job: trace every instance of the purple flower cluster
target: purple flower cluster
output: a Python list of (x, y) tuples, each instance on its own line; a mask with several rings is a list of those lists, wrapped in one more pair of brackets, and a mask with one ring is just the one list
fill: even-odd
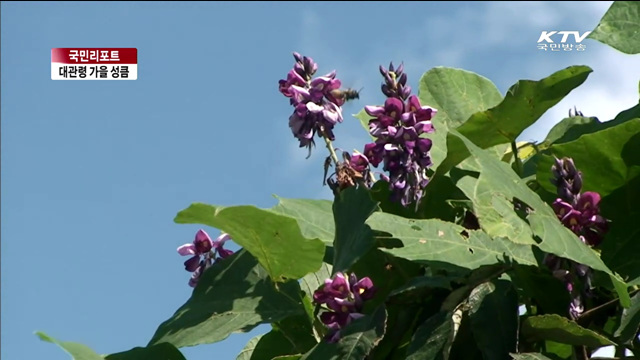
[(396, 70), (391, 63), (388, 70), (380, 65), (380, 71), (386, 81), (382, 85), (382, 91), (387, 97), (383, 106), (365, 106), (365, 112), (374, 118), (369, 121), (369, 133), (376, 138), (375, 142), (365, 145), (363, 154), (357, 154), (352, 157), (352, 167), (365, 171), (370, 164), (376, 167), (383, 161), (383, 168), (389, 175), (382, 175), (382, 179), (389, 182), (393, 201), (400, 201), (404, 207), (415, 201), (416, 209), (422, 197), (424, 189), (428, 183), (427, 170), (432, 164), (429, 152), (432, 146), (431, 139), (421, 137), (422, 134), (435, 132), (431, 120), (438, 110), (427, 106), (422, 106), (417, 96), (411, 94), (411, 88), (406, 85), (407, 77), (402, 64)]
[(300, 147), (308, 147), (310, 152), (314, 142), (313, 138), (316, 133), (332, 141), (336, 139), (332, 131), (336, 124), (343, 121), (341, 106), (345, 103), (345, 99), (340, 90), (341, 81), (337, 79), (335, 71), (320, 77), (313, 78), (318, 68), (317, 64), (311, 58), (294, 52), (293, 55), (296, 61), (292, 70), (287, 74), (287, 78), (279, 81), (279, 91), (285, 96), (289, 98), (294, 110), (288, 121), (294, 136), (300, 141)]
[(229, 250), (223, 248), (224, 243), (230, 239), (229, 235), (224, 233), (214, 240), (202, 229), (196, 233), (194, 241), (180, 246), (177, 250), (180, 255), (185, 256), (193, 256), (183, 263), (186, 270), (193, 273), (189, 281), (189, 286), (195, 287), (199, 279), (206, 269), (219, 260), (226, 258), (233, 254), (233, 251)]
[(366, 277), (358, 280), (355, 274), (346, 275), (343, 273), (339, 272), (334, 275), (333, 279), (326, 279), (324, 286), (315, 291), (313, 295), (314, 302), (317, 304), (325, 304), (329, 310), (320, 315), (320, 319), (330, 329), (325, 338), (328, 342), (332, 343), (337, 342), (340, 338), (340, 330), (348, 325), (352, 320), (365, 316), (361, 313), (364, 301), (371, 299), (375, 294), (376, 290), (370, 278)]
[[(599, 204), (601, 197), (597, 192), (587, 192), (581, 193), (583, 181), (582, 173), (578, 171), (572, 159), (568, 158), (556, 159), (552, 169), (553, 177), (551, 181), (557, 188), (557, 197), (552, 206), (559, 220), (589, 246), (596, 246), (600, 244), (608, 228), (606, 220), (599, 214)], [(577, 319), (584, 311), (583, 296), (591, 296), (592, 271), (589, 267), (548, 253), (545, 259), (546, 264), (552, 271), (554, 276), (564, 282), (567, 290), (571, 295), (571, 301), (569, 312), (572, 318)], [(580, 288), (575, 284), (576, 280), (583, 284)]]

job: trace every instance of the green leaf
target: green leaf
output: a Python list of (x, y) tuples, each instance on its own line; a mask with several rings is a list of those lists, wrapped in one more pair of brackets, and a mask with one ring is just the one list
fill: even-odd
[(492, 239), (485, 233), (481, 231), (467, 230), (461, 226), (451, 223), (433, 219), (423, 220), (412, 220), (385, 213), (374, 213), (367, 222), (373, 229), (383, 231), (390, 234), (389, 238), (400, 239), (405, 247), (381, 250), (402, 258), (448, 268), (460, 268), (472, 270), (484, 265), (494, 264), (505, 261), (509, 258), (521, 264), (537, 265), (537, 263), (530, 246), (515, 244), (507, 240), (498, 238)]
[(582, 173), (583, 179), (583, 191), (595, 191), (604, 197), (623, 185), (632, 178), (640, 174), (640, 165), (635, 165), (632, 159), (640, 159), (640, 154), (636, 154), (628, 160), (632, 164), (627, 164), (622, 156), (623, 150), (628, 142), (632, 140), (634, 135), (640, 133), (640, 119), (633, 119), (617, 126), (582, 136), (574, 141), (551, 146), (548, 155), (542, 155), (538, 163), (537, 178), (542, 187), (551, 192), (556, 192), (555, 187), (548, 181), (551, 177), (551, 167), (554, 162), (554, 156), (558, 158), (567, 157), (572, 157), (576, 166)]
[[(486, 282), (474, 288), (469, 297), (469, 313), (471, 329), (478, 346), (486, 359), (503, 359), (508, 357), (509, 353), (516, 351), (518, 329), (519, 325), (518, 302), (518, 296), (510, 281), (504, 280), (495, 280), (491, 282)], [(486, 331), (493, 328), (493, 331)]]
[(73, 360), (164, 360), (186, 360), (176, 347), (168, 343), (161, 343), (153, 346), (145, 347), (136, 347), (127, 351), (111, 354), (105, 357), (99, 355), (85, 345), (73, 342), (59, 341), (49, 336), (42, 332), (36, 332), (36, 334), (41, 340), (52, 343), (57, 345), (71, 355)]
[(380, 306), (374, 313), (355, 320), (345, 328), (341, 330), (341, 337), (338, 343), (331, 344), (323, 341), (302, 357), (302, 360), (359, 360), (363, 359), (367, 356), (380, 340), (384, 334), (386, 323), (386, 311), (384, 306)]
[(515, 272), (514, 283), (523, 290), (526, 295), (534, 301), (538, 308), (538, 313), (563, 315), (567, 314), (568, 308), (570, 301), (570, 297), (563, 282), (552, 276), (549, 270), (542, 268), (531, 266), (515, 266)]
[(171, 344), (167, 343), (162, 343), (145, 348), (141, 347), (137, 347), (127, 351), (109, 355), (104, 359), (109, 360), (186, 360), (185, 358), (177, 348)]
[[(536, 242), (542, 241), (536, 245), (543, 251), (550, 253), (587, 265), (594, 269), (605, 272), (610, 275), (614, 275), (593, 250), (587, 246), (574, 234), (559, 221), (551, 207), (542, 201), (538, 195), (526, 186), (523, 182), (511, 169), (509, 165), (496, 159), (464, 137), (453, 131), (448, 136), (449, 149), (457, 149), (470, 155), (474, 160), (474, 165), (479, 175), (476, 182), (471, 175), (456, 184), (473, 201), (476, 214), (482, 214), (485, 218), (479, 218), (481, 227), (495, 238), (501, 236), (508, 237), (513, 241), (513, 233), (509, 233), (508, 226), (513, 227), (513, 231), (520, 230), (516, 225), (521, 227), (524, 234), (518, 234), (523, 239), (531, 232)], [(505, 217), (508, 213), (506, 200), (516, 199), (531, 210), (526, 216), (525, 225), (530, 225), (530, 229), (520, 223), (500, 226), (499, 220), (517, 222), (513, 216)], [(447, 159), (436, 171), (441, 174), (448, 172), (455, 162)], [(459, 160), (459, 154), (453, 154), (454, 160)], [(488, 215), (490, 222), (486, 224)]]
[(104, 358), (96, 353), (88, 347), (82, 344), (77, 343), (73, 342), (59, 341), (53, 338), (42, 332), (36, 332), (35, 334), (43, 341), (49, 342), (57, 345), (71, 355), (73, 360), (104, 360)]
[(471, 117), (474, 113), (494, 107), (502, 100), (502, 96), (494, 84), (488, 79), (475, 73), (460, 69), (441, 67), (435, 67), (424, 74), (419, 83), (419, 98), (422, 105), (430, 106), (437, 109), (437, 113), (432, 120), (436, 132), (427, 136), (433, 140), (433, 146), (430, 152), (433, 163), (438, 164), (445, 158), (447, 153), (446, 134), (448, 129), (461, 125)]
[(322, 262), (326, 246), (319, 239), (307, 239), (303, 237), (296, 221), (292, 218), (276, 214), (274, 212), (250, 206), (218, 207), (200, 203), (194, 203), (188, 208), (179, 212), (174, 221), (183, 224), (201, 224), (215, 227), (231, 235), (232, 239), (257, 258), (260, 263), (274, 281), (280, 282), (289, 279), (298, 279), (311, 272), (317, 271)]
[(547, 357), (539, 353), (525, 353), (515, 354), (513, 353), (509, 355), (511, 355), (512, 359), (517, 360), (552, 360)]
[(261, 323), (270, 323), (279, 321), (288, 317), (306, 313), (300, 297), (301, 291), (297, 281), (275, 284), (271, 281), (266, 271), (251, 254), (243, 249), (226, 259), (216, 263), (204, 272), (190, 298), (172, 317), (161, 324), (151, 340), (150, 345), (167, 342), (177, 347), (183, 347), (216, 342), (226, 339), (232, 332), (248, 332)]
[(416, 263), (400, 257), (396, 257), (377, 248), (373, 248), (349, 270), (356, 274), (359, 280), (368, 276), (377, 288), (376, 296), (365, 303), (365, 311), (368, 309), (373, 309), (387, 301), (387, 298), (391, 292), (407, 283), (412, 278), (424, 274), (424, 270), (422, 266)]
[(407, 351), (407, 360), (438, 360), (445, 359), (445, 348), (449, 345), (454, 326), (451, 312), (441, 311), (429, 318), (417, 328)]
[(588, 37), (610, 46), (617, 50), (627, 54), (636, 54), (640, 53), (640, 2), (634, 1), (614, 1), (597, 26)]
[[(392, 291), (389, 296), (392, 297), (409, 293), (421, 292), (421, 290), (427, 290), (437, 288), (439, 288), (451, 290), (451, 279), (443, 276), (422, 276), (413, 278), (406, 284)], [(424, 295), (420, 297), (425, 297)]]
[(577, 139), (584, 134), (591, 133), (601, 130), (603, 123), (599, 121), (597, 117), (591, 117), (575, 116), (573, 117), (569, 117), (562, 120), (551, 128), (547, 136), (540, 146), (543, 149), (545, 149), (553, 144), (559, 144), (569, 142)]
[(255, 350), (256, 346), (260, 340), (265, 334), (260, 334), (250, 339), (245, 346), (241, 352), (237, 355), (236, 360), (251, 360), (253, 354)]
[(302, 354), (297, 354), (295, 355), (287, 355), (274, 357), (272, 360), (299, 360), (302, 356)]
[(286, 337), (283, 333), (277, 330), (273, 330), (265, 334), (256, 336), (249, 341), (245, 347), (236, 358), (236, 360), (270, 360), (277, 356), (288, 355), (293, 352), (295, 352), (295, 346)]
[(638, 332), (640, 327), (640, 292), (637, 292), (631, 299), (631, 305), (628, 309), (623, 309), (619, 327), (617, 329), (614, 334), (615, 337), (620, 339), (621, 343), (630, 343), (634, 338), (638, 336)]
[(270, 210), (278, 214), (295, 218), (303, 236), (309, 239), (319, 238), (325, 245), (332, 246), (335, 234), (335, 228), (332, 209), (333, 202), (326, 200), (294, 199), (289, 199), (278, 197), (279, 203)]
[(635, 212), (625, 219), (620, 219), (613, 223), (605, 237), (601, 245), (602, 257), (603, 261), (610, 266), (613, 270), (621, 275), (626, 280), (629, 285), (640, 285), (640, 257), (637, 255), (640, 254), (640, 228), (637, 221), (640, 217), (640, 212)]
[(373, 117), (369, 116), (363, 108), (358, 114), (353, 115), (354, 117), (358, 119), (360, 123), (367, 133), (372, 140), (373, 140), (377, 139), (369, 133), (369, 123), (370, 119), (373, 119)]
[(582, 345), (594, 348), (616, 344), (594, 331), (582, 327), (573, 321), (555, 314), (550, 315), (532, 316), (524, 320), (521, 331), (523, 336), (529, 341), (535, 341), (550, 340), (561, 343), (573, 345)]
[(372, 200), (367, 188), (360, 186), (358, 187), (350, 187), (342, 190), (336, 198), (333, 207), (336, 231), (334, 246), (333, 272), (345, 271), (376, 245), (370, 227), (364, 223), (373, 212), (377, 210), (377, 203)]
[(511, 87), (500, 104), (488, 110), (473, 114), (469, 120), (457, 128), (460, 133), (468, 138), (475, 144), (482, 148), (488, 148), (500, 144), (513, 142), (527, 128), (537, 121), (547, 110), (555, 105), (574, 89), (585, 81), (592, 69), (586, 66), (572, 66), (555, 73), (539, 81), (521, 80)]

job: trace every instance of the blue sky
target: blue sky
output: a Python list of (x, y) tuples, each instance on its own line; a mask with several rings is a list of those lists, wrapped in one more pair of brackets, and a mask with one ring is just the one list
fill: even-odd
[[(290, 198), (330, 198), (330, 192), (321, 186), (323, 149), (320, 145), (308, 161), (287, 127), (291, 109), (276, 87), (293, 64), (292, 50), (315, 58), (323, 74), (335, 69), (346, 87), (363, 88), (361, 100), (345, 105), (345, 122), (336, 127), (337, 147), (361, 150), (368, 137), (356, 120), (349, 117), (365, 105), (383, 102), (377, 65), (405, 61), (410, 85), (416, 89), (420, 75), (434, 66), (449, 66), (474, 71), (494, 81), (503, 94), (517, 79), (539, 79), (572, 64), (590, 65), (594, 70), (587, 82), (544, 116), (542, 122), (522, 135), (523, 140), (538, 140), (575, 105), (586, 114), (605, 120), (638, 103), (639, 58), (625, 55), (594, 41), (585, 39), (586, 51), (552, 53), (538, 50), (535, 44), (542, 30), (577, 30), (581, 32), (593, 29), (611, 2), (455, 3), (425, 2), (362, 3), (102, 2), (2, 2), (1, 7), (1, 313), (1, 358), (6, 359), (70, 359), (64, 352), (32, 335), (39, 329), (58, 339), (84, 343), (100, 353), (113, 353), (146, 344), (159, 324), (187, 300), (191, 292), (177, 247), (192, 240), (198, 226), (173, 224), (175, 213), (196, 201), (220, 205), (253, 205), (269, 208), (277, 203), (272, 194)], [(137, 47), (139, 63), (138, 81), (51, 81), (50, 54), (54, 47)], [(222, 343), (182, 349), (188, 360), (233, 359), (251, 336), (268, 331), (267, 325), (249, 334), (234, 334)], [(216, 229), (206, 229), (213, 236), (219, 235)]]

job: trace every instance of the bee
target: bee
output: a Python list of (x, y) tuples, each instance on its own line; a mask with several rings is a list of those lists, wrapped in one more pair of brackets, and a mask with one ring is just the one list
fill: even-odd
[(348, 88), (348, 89), (341, 90), (343, 89), (336, 89), (332, 91), (331, 90), (331, 95), (337, 99), (339, 99), (343, 101), (341, 102), (345, 102), (350, 100), (359, 99), (359, 95), (361, 90), (356, 90)]

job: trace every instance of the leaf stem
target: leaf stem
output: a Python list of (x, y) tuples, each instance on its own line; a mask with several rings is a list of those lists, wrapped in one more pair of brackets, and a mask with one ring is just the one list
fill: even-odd
[(522, 177), (523, 171), (523, 165), (521, 159), (519, 158), (517, 146), (515, 140), (511, 142), (511, 147), (515, 162), (516, 166), (516, 171), (519, 177)]

